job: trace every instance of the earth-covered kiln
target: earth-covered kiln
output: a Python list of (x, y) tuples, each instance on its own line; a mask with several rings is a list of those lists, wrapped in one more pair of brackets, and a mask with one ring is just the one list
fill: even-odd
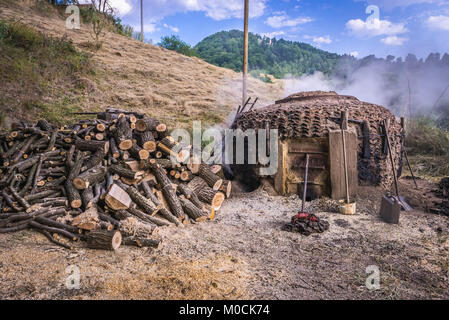
[[(244, 131), (248, 129), (277, 129), (279, 137), (278, 168), (277, 173), (270, 178), (277, 192), (282, 195), (301, 194), (304, 183), (305, 161), (306, 153), (310, 156), (308, 187), (308, 198), (316, 198), (322, 196), (330, 196), (335, 199), (344, 198), (344, 187), (343, 154), (341, 130), (341, 113), (346, 110), (348, 117), (348, 130), (345, 131), (350, 192), (354, 196), (357, 184), (372, 185), (381, 185), (387, 188), (391, 186), (393, 178), (385, 132), (384, 120), (387, 120), (392, 146), (392, 153), (398, 172), (402, 172), (403, 128), (392, 113), (382, 106), (360, 101), (356, 97), (340, 95), (334, 92), (315, 91), (297, 93), (266, 107), (249, 111), (239, 115), (233, 127)], [(235, 166), (235, 174), (248, 175), (248, 166)]]

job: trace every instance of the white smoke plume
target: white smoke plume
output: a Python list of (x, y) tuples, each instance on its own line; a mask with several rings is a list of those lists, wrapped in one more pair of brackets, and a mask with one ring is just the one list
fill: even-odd
[(406, 116), (429, 115), (437, 118), (442, 116), (449, 120), (449, 89), (445, 91), (449, 84), (449, 63), (439, 60), (421, 62), (416, 61), (412, 63), (371, 59), (353, 66), (339, 66), (340, 69), (345, 69), (343, 73), (346, 77), (342, 77), (342, 73), (332, 76), (327, 76), (319, 72), (309, 75), (305, 75), (299, 78), (286, 77), (284, 88), (286, 96), (297, 92), (318, 90), (329, 91), (335, 91), (340, 94), (355, 96), (360, 100), (385, 106), (398, 116)]

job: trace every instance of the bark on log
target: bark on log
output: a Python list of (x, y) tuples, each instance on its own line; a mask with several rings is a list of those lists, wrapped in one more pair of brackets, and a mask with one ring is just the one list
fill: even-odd
[(158, 215), (170, 222), (174, 224), (179, 227), (179, 226), (183, 226), (182, 225), (179, 219), (174, 216), (167, 208), (163, 207), (158, 211)]
[(104, 150), (105, 149), (100, 148), (92, 155), (86, 165), (86, 170), (88, 170), (101, 164), (104, 159), (106, 154)]
[(152, 132), (150, 131), (144, 131), (137, 135), (138, 141), (141, 147), (149, 152), (154, 152), (156, 149), (156, 144), (154, 136)]
[(141, 211), (136, 208), (132, 207), (131, 207), (126, 211), (128, 212), (134, 216), (135, 216), (146, 222), (151, 223), (157, 226), (169, 226), (170, 224), (169, 222), (158, 218), (151, 215), (145, 213)]
[(99, 230), (97, 231), (91, 231), (87, 236), (87, 247), (92, 249), (111, 250), (115, 251), (119, 248), (122, 242), (122, 236), (120, 232), (116, 231)]
[(196, 206), (199, 208), (202, 208), (202, 205), (196, 193), (190, 188), (185, 184), (181, 183), (182, 184), (179, 184), (177, 189), (178, 193), (183, 195), (189, 200)]
[(82, 202), (81, 197), (78, 191), (73, 184), (73, 182), (71, 181), (66, 181), (65, 185), (66, 193), (67, 191), (67, 196), (69, 200), (70, 205), (73, 209), (77, 209), (81, 207), (82, 206)]
[(106, 168), (101, 166), (97, 166), (97, 167), (92, 168), (82, 173), (72, 181), (75, 187), (79, 190), (83, 190), (91, 185), (95, 185), (95, 184), (103, 181), (105, 177), (106, 172)]
[(118, 165), (113, 165), (109, 167), (109, 170), (111, 173), (119, 175), (121, 177), (128, 179), (134, 180), (139, 178), (143, 176), (144, 172), (138, 171), (140, 172), (135, 172), (131, 170), (124, 168)]
[(210, 187), (214, 190), (219, 190), (223, 182), (223, 180), (218, 176), (212, 172), (207, 164), (201, 164), (200, 167), (199, 172), (199, 176), (204, 179), (209, 186)]
[(175, 191), (172, 186), (171, 182), (162, 168), (156, 164), (155, 160), (154, 162), (150, 162), (151, 169), (155, 175), (158, 182), (161, 186), (161, 190), (165, 197), (173, 214), (180, 219), (183, 219), (185, 215), (180, 202), (177, 196)]
[(88, 209), (94, 205), (94, 195), (92, 186), (87, 187), (82, 193), (82, 201), (84, 208), (84, 209)]
[(125, 191), (127, 192), (130, 197), (145, 213), (149, 215), (153, 215), (157, 213), (160, 209), (160, 207), (157, 207), (153, 202), (146, 198), (141, 194), (139, 192), (135, 187), (129, 186)]
[(184, 210), (190, 218), (191, 218), (197, 222), (204, 222), (207, 218), (204, 214), (202, 210), (196, 206), (182, 195), (181, 197), (180, 195), (180, 200)]
[(208, 186), (206, 181), (200, 177), (198, 176), (197, 176), (193, 178), (187, 185), (191, 190), (197, 194), (198, 194), (199, 191)]
[(157, 119), (151, 118), (145, 118), (137, 120), (136, 125), (136, 130), (140, 132), (151, 131), (155, 131), (157, 126), (159, 125), (159, 121)]
[(129, 153), (136, 159), (141, 160), (145, 160), (149, 158), (149, 152), (146, 150), (142, 148), (135, 143), (133, 143), (131, 148), (129, 149)]
[(114, 138), (110, 138), (109, 141), (111, 153), (112, 157), (116, 159), (120, 157), (120, 152), (117, 146), (116, 142)]
[(109, 141), (84, 140), (78, 139), (77, 139), (75, 143), (75, 145), (78, 150), (95, 152), (101, 149), (103, 150), (105, 154), (107, 154), (109, 150)]
[(153, 192), (151, 187), (149, 186), (147, 181), (142, 181), (140, 185), (141, 185), (146, 197), (152, 201), (156, 207), (162, 208), (162, 204), (157, 197)]
[(146, 247), (152, 247), (157, 248), (159, 245), (161, 241), (159, 240), (145, 238), (131, 237), (124, 237), (123, 240), (123, 245), (129, 246)]
[(225, 198), (225, 194), (219, 191), (213, 190), (212, 188), (206, 187), (204, 188), (198, 192), (198, 198), (202, 201), (208, 204), (212, 205), (212, 206), (215, 210), (219, 210)]
[(131, 148), (133, 143), (132, 138), (132, 131), (126, 119), (126, 117), (122, 117), (118, 120), (117, 125), (114, 134), (117, 144), (118, 148), (123, 151), (128, 150)]

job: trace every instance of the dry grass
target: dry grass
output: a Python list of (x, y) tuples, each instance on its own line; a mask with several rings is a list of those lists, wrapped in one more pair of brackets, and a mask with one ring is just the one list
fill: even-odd
[[(143, 111), (164, 121), (172, 127), (189, 127), (192, 120), (201, 120), (211, 125), (225, 121), (230, 113), (241, 103), (240, 85), (240, 75), (230, 70), (213, 66), (197, 58), (186, 57), (175, 52), (166, 50), (153, 45), (144, 44), (132, 39), (108, 31), (103, 38), (103, 46), (99, 51), (92, 51), (96, 74), (88, 78), (74, 75), (73, 84), (88, 83), (79, 90), (77, 106), (80, 110), (90, 111), (101, 110), (108, 106), (112, 106), (132, 110)], [(89, 25), (82, 25), (81, 30), (66, 30), (65, 21), (58, 13), (44, 14), (32, 5), (34, 1), (21, 1), (12, 5), (7, 1), (0, 1), (0, 19), (8, 20), (13, 19), (34, 27), (48, 35), (57, 36), (66, 35), (79, 50), (90, 51), (86, 44), (92, 41), (91, 29)], [(250, 77), (249, 86), (249, 96), (259, 97), (259, 105), (267, 105), (282, 96), (281, 83), (268, 84)], [(49, 105), (57, 98), (50, 92), (41, 98)], [(10, 110), (17, 110), (14, 99), (9, 99)]]
[[(419, 176), (420, 178), (436, 182), (440, 181), (444, 177), (449, 176), (449, 155), (443, 156), (415, 155), (409, 156), (410, 162), (415, 175)], [(407, 169), (404, 162), (404, 171), (403, 175), (410, 175), (408, 168)]]

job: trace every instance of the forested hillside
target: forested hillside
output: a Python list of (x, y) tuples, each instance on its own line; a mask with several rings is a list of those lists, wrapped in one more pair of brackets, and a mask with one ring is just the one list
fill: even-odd
[[(287, 75), (298, 76), (305, 74), (312, 74), (317, 71), (321, 71), (325, 74), (329, 74), (333, 72), (336, 67), (339, 55), (318, 49), (308, 44), (304, 43), (289, 41), (282, 39), (272, 39), (251, 33), (249, 35), (249, 70), (255, 73), (259, 72), (273, 75), (277, 78), (282, 78)], [(242, 70), (243, 32), (236, 30), (217, 32), (206, 38), (196, 45), (195, 48), (201, 58), (215, 65), (232, 69), (238, 72)]]

